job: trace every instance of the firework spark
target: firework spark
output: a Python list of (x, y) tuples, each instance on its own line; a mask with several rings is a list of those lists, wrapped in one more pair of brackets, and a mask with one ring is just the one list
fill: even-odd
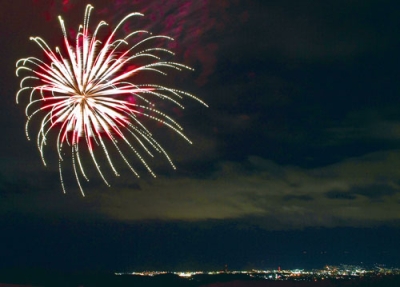
[[(109, 187), (109, 184), (100, 165), (93, 147), (98, 146), (115, 175), (119, 175), (109, 151), (110, 146), (118, 153), (129, 169), (139, 178), (138, 173), (133, 167), (128, 156), (124, 153), (121, 144), (129, 148), (151, 174), (155, 175), (142, 154), (147, 154), (153, 158), (153, 152), (162, 153), (173, 168), (175, 167), (168, 154), (154, 138), (141, 118), (147, 118), (163, 124), (191, 143), (183, 133), (182, 128), (176, 121), (155, 107), (154, 100), (168, 101), (182, 108), (180, 101), (183, 97), (191, 97), (206, 106), (204, 102), (189, 93), (160, 85), (132, 83), (129, 78), (143, 71), (148, 71), (166, 75), (165, 69), (183, 70), (192, 68), (179, 63), (160, 60), (160, 55), (174, 55), (169, 49), (148, 46), (158, 39), (170, 41), (174, 39), (163, 35), (153, 35), (147, 31), (141, 30), (133, 32), (122, 38), (116, 38), (116, 32), (127, 20), (133, 17), (144, 16), (140, 13), (132, 13), (123, 18), (102, 43), (97, 38), (100, 28), (107, 25), (103, 20), (98, 24), (93, 34), (89, 34), (89, 19), (93, 6), (88, 5), (85, 11), (83, 24), (79, 27), (74, 46), (70, 44), (63, 19), (59, 17), (66, 52), (68, 56), (64, 57), (58, 46), (53, 52), (43, 39), (39, 37), (29, 38), (37, 43), (48, 59), (48, 62), (32, 57), (24, 58), (17, 61), (16, 75), (23, 71), (28, 71), (31, 75), (24, 77), (20, 83), (20, 89), (16, 96), (17, 104), (22, 93), (27, 93), (29, 98), (26, 108), (27, 121), (25, 129), (28, 140), (28, 126), (33, 116), (42, 115), (36, 141), (42, 160), (45, 166), (44, 148), (52, 131), (56, 130), (56, 144), (58, 152), (60, 180), (64, 194), (65, 188), (62, 174), (63, 146), (68, 145), (71, 149), (72, 166), (80, 192), (84, 195), (80, 179), (88, 180), (80, 154), (82, 148), (87, 149), (99, 175)], [(145, 64), (136, 64), (144, 59), (148, 62)], [(136, 39), (141, 35), (148, 35), (143, 38)], [(135, 39), (134, 45), (128, 43)], [(36, 84), (26, 85), (30, 82)]]

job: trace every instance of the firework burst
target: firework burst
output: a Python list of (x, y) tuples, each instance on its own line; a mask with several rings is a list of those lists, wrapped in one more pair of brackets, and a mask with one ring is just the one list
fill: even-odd
[[(138, 173), (133, 167), (129, 158), (120, 146), (124, 144), (154, 177), (156, 176), (144, 158), (143, 153), (153, 157), (154, 152), (163, 154), (173, 168), (175, 167), (168, 154), (154, 138), (142, 119), (146, 118), (161, 123), (175, 132), (191, 144), (189, 139), (182, 133), (182, 128), (175, 120), (156, 108), (154, 100), (168, 101), (182, 108), (180, 101), (183, 97), (191, 97), (206, 106), (205, 102), (186, 92), (155, 84), (136, 84), (128, 79), (144, 71), (166, 75), (165, 69), (192, 69), (182, 64), (161, 60), (162, 54), (173, 55), (170, 50), (158, 47), (149, 47), (149, 43), (161, 39), (169, 41), (174, 39), (167, 36), (155, 35), (143, 30), (134, 31), (123, 38), (116, 38), (116, 32), (128, 19), (144, 15), (139, 13), (132, 13), (123, 18), (102, 43), (97, 38), (100, 28), (107, 25), (103, 20), (99, 23), (93, 33), (89, 33), (89, 19), (93, 6), (88, 5), (85, 11), (83, 24), (79, 27), (74, 46), (69, 41), (63, 19), (59, 16), (67, 58), (58, 47), (53, 52), (41, 37), (30, 37), (43, 51), (48, 61), (43, 61), (34, 57), (23, 58), (17, 61), (16, 75), (26, 70), (31, 74), (21, 79), (20, 88), (16, 96), (17, 104), (22, 93), (29, 99), (26, 109), (27, 120), (25, 129), (28, 140), (28, 127), (32, 117), (41, 115), (39, 130), (36, 137), (37, 146), (45, 166), (44, 148), (51, 132), (55, 131), (61, 184), (64, 194), (65, 190), (62, 173), (63, 147), (68, 145), (71, 150), (72, 165), (80, 192), (84, 195), (80, 179), (89, 180), (79, 153), (81, 148), (87, 149), (91, 159), (98, 173), (106, 184), (109, 185), (104, 173), (100, 167), (99, 160), (94, 151), (95, 146), (99, 147), (104, 159), (111, 168), (115, 175), (119, 175), (109, 151), (110, 145), (134, 174), (139, 177)], [(132, 40), (140, 35), (148, 35), (131, 44)], [(144, 60), (148, 63), (139, 65)]]

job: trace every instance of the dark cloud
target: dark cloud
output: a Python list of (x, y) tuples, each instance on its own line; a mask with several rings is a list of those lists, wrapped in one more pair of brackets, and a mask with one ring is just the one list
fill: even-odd
[(283, 200), (286, 201), (296, 200), (305, 201), (310, 201), (314, 200), (314, 198), (308, 195), (287, 195), (283, 197)]
[(356, 199), (356, 194), (348, 192), (332, 190), (333, 191), (329, 191), (326, 193), (326, 197), (330, 199), (341, 199), (352, 200)]
[(165, 176), (158, 176), (156, 180), (149, 178), (138, 179), (127, 176), (111, 181), (112, 187), (108, 188), (99, 180), (85, 184), (86, 197), (81, 199), (78, 187), (68, 186), (66, 195), (62, 194), (61, 187), (55, 184), (55, 178), (51, 189), (45, 184), (30, 186), (35, 192), (10, 194), (3, 200), (3, 208), (11, 203), (22, 212), (34, 213), (38, 216), (45, 214), (52, 214), (57, 217), (62, 213), (64, 217), (78, 218), (82, 216), (109, 218), (114, 221), (125, 222), (137, 222), (151, 220), (192, 222), (234, 220), (252, 223), (267, 229), (295, 229), (308, 227), (359, 226), (369, 226), (386, 222), (395, 222), (399, 219), (397, 209), (400, 196), (396, 169), (392, 169), (392, 173), (382, 170), (381, 166), (396, 166), (400, 161), (399, 152), (372, 154), (364, 157), (356, 158), (320, 168), (310, 169), (282, 165), (254, 156), (242, 163), (226, 161), (215, 165), (212, 171), (196, 177), (184, 173)]
[(371, 200), (377, 201), (382, 199), (382, 197), (395, 195), (395, 194), (400, 192), (400, 188), (387, 185), (379, 184), (374, 184), (367, 186), (356, 186), (347, 191), (340, 191), (334, 190), (326, 192), (326, 197), (332, 199), (342, 199), (355, 200), (358, 195), (367, 197)]
[(353, 193), (361, 195), (367, 197), (372, 200), (376, 200), (380, 199), (385, 196), (390, 196), (395, 195), (395, 194), (400, 192), (400, 190), (397, 185), (396, 187), (380, 184), (377, 184), (366, 187), (357, 187), (352, 190)]

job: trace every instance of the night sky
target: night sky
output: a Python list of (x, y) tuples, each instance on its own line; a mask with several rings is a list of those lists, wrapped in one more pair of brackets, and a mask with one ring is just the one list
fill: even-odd
[[(208, 1), (168, 0), (142, 1), (138, 0), (90, 1), (95, 8), (91, 20), (92, 30), (103, 19), (113, 27), (129, 12), (142, 12), (146, 17), (129, 22), (128, 30), (146, 29), (175, 38), (173, 59), (196, 69), (171, 76), (167, 85), (193, 93), (208, 103), (209, 109), (190, 99), (184, 99), (185, 110), (172, 109), (167, 112), (183, 126), (185, 134), (193, 141), (192, 145), (164, 127), (153, 125), (153, 135), (165, 148), (178, 168), (174, 171), (162, 157), (148, 161), (157, 175), (155, 179), (139, 166), (141, 178), (137, 179), (127, 168), (121, 168), (121, 178), (107, 172), (111, 187), (105, 185), (94, 169), (90, 182), (83, 184), (86, 196), (82, 197), (68, 160), (64, 169), (67, 194), (63, 194), (59, 179), (55, 145), (50, 141), (45, 150), (48, 166), (43, 166), (35, 141), (28, 141), (24, 132), (26, 95), (18, 106), (15, 101), (20, 79), (15, 76), (15, 64), (18, 59), (29, 56), (43, 57), (41, 50), (29, 37), (42, 36), (51, 47), (62, 45), (62, 35), (57, 16), (62, 15), (71, 34), (83, 21), (85, 1), (1, 0), (0, 16), (1, 20), (0, 70), (2, 139), (0, 143), (0, 268), (36, 267), (63, 270), (100, 270), (113, 271), (221, 269), (227, 264), (229, 269), (321, 267), (325, 264), (354, 263), (400, 265), (400, 87), (399, 80), (400, 66), (399, 1), (345, 0), (254, 0)], [(33, 124), (28, 132), (34, 138), (39, 128)], [(119, 154), (111, 154), (117, 162)]]

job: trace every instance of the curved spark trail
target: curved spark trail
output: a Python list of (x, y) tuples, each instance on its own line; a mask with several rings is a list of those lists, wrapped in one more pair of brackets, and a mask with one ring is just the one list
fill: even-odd
[[(193, 95), (183, 91), (155, 84), (135, 84), (128, 79), (144, 70), (165, 75), (165, 69), (183, 70), (192, 68), (179, 63), (161, 60), (159, 54), (174, 55), (168, 48), (148, 47), (150, 43), (160, 39), (169, 41), (174, 39), (167, 36), (155, 35), (143, 30), (134, 31), (123, 38), (116, 38), (116, 33), (123, 23), (133, 17), (144, 16), (139, 13), (131, 13), (124, 17), (105, 40), (101, 41), (96, 38), (101, 27), (107, 25), (103, 20), (98, 24), (93, 34), (89, 34), (89, 19), (93, 6), (87, 5), (84, 17), (84, 24), (80, 26), (73, 46), (68, 39), (63, 19), (59, 17), (67, 57), (64, 56), (58, 47), (53, 52), (41, 37), (30, 37), (43, 51), (49, 61), (43, 61), (34, 57), (19, 59), (16, 64), (16, 74), (27, 70), (31, 75), (22, 78), (16, 98), (18, 104), (21, 93), (29, 93), (29, 101), (26, 107), (26, 135), (29, 140), (28, 129), (29, 123), (34, 116), (42, 115), (36, 141), (42, 160), (45, 166), (44, 149), (51, 131), (56, 130), (56, 144), (58, 152), (60, 180), (64, 194), (65, 190), (62, 172), (63, 150), (64, 145), (70, 146), (73, 170), (80, 190), (84, 197), (81, 178), (88, 180), (80, 155), (81, 148), (87, 149), (97, 171), (105, 183), (109, 185), (94, 151), (95, 146), (99, 147), (115, 175), (119, 175), (109, 151), (110, 145), (134, 174), (139, 177), (120, 145), (125, 145), (155, 178), (155, 175), (142, 154), (147, 154), (152, 157), (154, 151), (163, 154), (173, 168), (175, 167), (169, 156), (140, 119), (142, 117), (161, 123), (169, 128), (191, 143), (184, 134), (181, 127), (175, 120), (156, 108), (151, 99), (168, 101), (182, 108), (180, 101), (183, 97), (189, 97), (207, 106), (203, 101)], [(135, 37), (143, 34), (147, 36), (131, 44), (128, 43)], [(144, 59), (149, 63), (133, 66), (135, 62), (140, 62)], [(37, 85), (26, 85), (31, 82), (38, 83)]]

